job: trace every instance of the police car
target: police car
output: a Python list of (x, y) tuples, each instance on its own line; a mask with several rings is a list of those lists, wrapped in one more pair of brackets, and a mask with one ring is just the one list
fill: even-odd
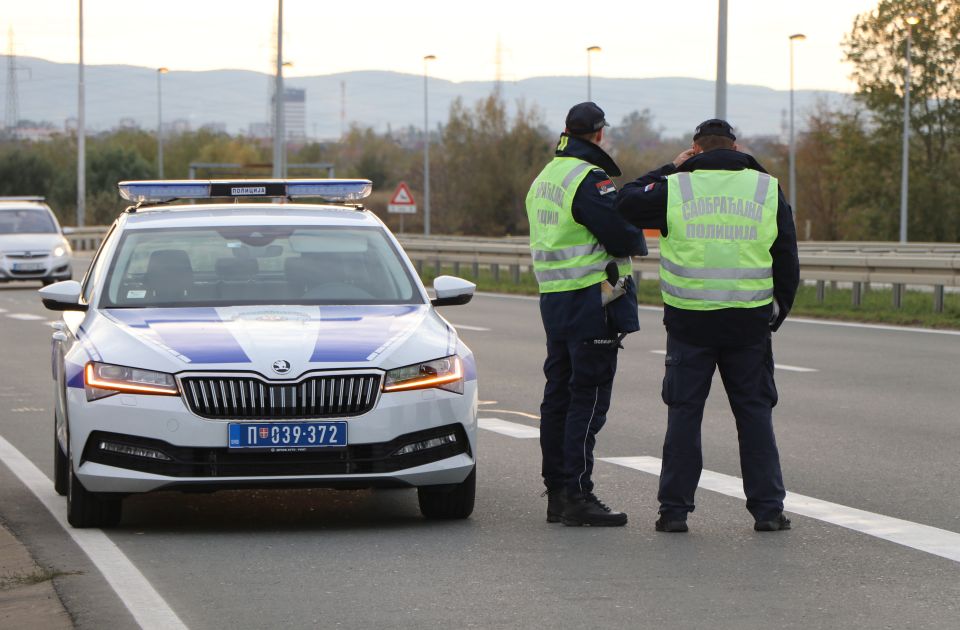
[[(46, 308), (64, 312), (53, 338), (55, 487), (67, 497), (69, 523), (77, 527), (117, 525), (124, 495), (162, 490), (207, 491), (228, 488), (281, 487), (417, 487), (420, 510), (427, 518), (467, 518), (473, 510), (476, 478), (477, 373), (473, 354), (434, 307), (469, 303), (476, 285), (458, 278), (438, 276), (431, 299), (396, 238), (376, 216), (354, 203), (371, 193), (368, 180), (189, 181), (120, 182), (121, 196), (135, 203), (111, 227), (82, 282), (64, 281), (39, 290)], [(295, 202), (304, 198), (322, 199), (323, 204)]]
[(24, 196), (20, 197), (0, 197), (0, 282), (24, 280), (40, 280), (45, 285), (71, 278), (71, 249), (52, 210), (46, 204), (43, 197)]

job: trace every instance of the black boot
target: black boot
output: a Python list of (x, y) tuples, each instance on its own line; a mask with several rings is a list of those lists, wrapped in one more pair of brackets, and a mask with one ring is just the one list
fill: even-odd
[(555, 489), (548, 489), (543, 492), (541, 496), (547, 496), (548, 500), (547, 513), (547, 523), (557, 523), (561, 521), (562, 516), (566, 502), (566, 496), (565, 491), (560, 487)]
[(625, 513), (613, 511), (599, 500), (593, 493), (581, 493), (567, 494), (566, 503), (561, 520), (565, 526), (580, 526), (584, 525), (597, 526), (624, 526), (627, 522), (627, 517)]
[(781, 512), (772, 519), (764, 521), (756, 521), (753, 528), (757, 531), (763, 531), (767, 532), (787, 530), (791, 529), (791, 521)]

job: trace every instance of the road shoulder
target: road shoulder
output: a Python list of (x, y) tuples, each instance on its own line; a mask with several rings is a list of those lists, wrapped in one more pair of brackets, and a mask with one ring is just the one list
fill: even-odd
[(53, 579), (57, 574), (55, 570), (40, 568), (33, 559), (23, 544), (12, 535), (4, 526), (0, 523), (0, 627), (19, 628), (70, 629), (74, 626), (53, 586)]

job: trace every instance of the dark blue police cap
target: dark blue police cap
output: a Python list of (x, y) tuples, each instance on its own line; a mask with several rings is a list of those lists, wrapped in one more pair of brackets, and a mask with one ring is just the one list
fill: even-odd
[(594, 133), (606, 126), (609, 126), (605, 119), (605, 114), (603, 110), (593, 102), (584, 102), (574, 106), (570, 109), (566, 118), (566, 128), (569, 133), (578, 134), (587, 134)]
[(732, 127), (727, 121), (720, 119), (709, 119), (697, 126), (693, 138), (694, 141), (703, 136), (719, 136), (728, 138), (736, 141), (736, 137), (733, 133)]

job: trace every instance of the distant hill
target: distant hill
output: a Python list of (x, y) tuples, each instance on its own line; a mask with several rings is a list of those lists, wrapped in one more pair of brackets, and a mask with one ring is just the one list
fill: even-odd
[[(309, 137), (334, 138), (340, 135), (341, 81), (346, 85), (346, 120), (381, 130), (423, 125), (423, 76), (381, 71), (362, 71), (319, 76), (287, 78), (286, 86), (306, 89), (306, 131)], [(201, 72), (173, 71), (163, 77), (164, 122), (185, 119), (193, 129), (209, 123), (221, 123), (232, 133), (247, 133), (251, 124), (269, 122), (270, 75), (246, 70), (218, 70)], [(614, 124), (631, 111), (649, 109), (667, 137), (689, 134), (695, 124), (713, 115), (714, 87), (711, 81), (683, 78), (627, 79), (593, 78), (593, 97), (607, 112), (609, 121)], [(156, 69), (121, 65), (86, 66), (87, 124), (92, 131), (116, 127), (126, 118), (147, 129), (156, 128)], [(53, 123), (60, 126), (77, 112), (77, 66), (57, 63), (37, 58), (18, 57), (18, 65), (29, 70), (18, 74), (19, 118)], [(729, 85), (728, 118), (745, 135), (781, 135), (789, 103), (787, 92), (758, 86)], [(502, 84), (502, 93), (509, 104), (521, 99), (542, 109), (549, 127), (559, 132), (569, 106), (586, 98), (585, 77), (538, 77)], [(468, 104), (487, 96), (495, 85), (489, 81), (454, 82), (430, 78), (430, 125), (445, 121), (452, 100), (460, 96)], [(820, 99), (836, 104), (849, 97), (837, 92), (797, 91), (798, 121)]]

